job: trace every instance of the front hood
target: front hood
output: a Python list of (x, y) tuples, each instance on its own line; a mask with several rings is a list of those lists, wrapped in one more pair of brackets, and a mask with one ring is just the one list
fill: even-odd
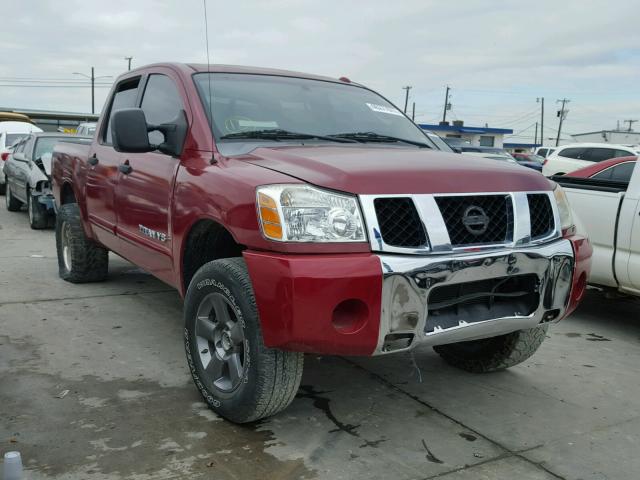
[(391, 147), (349, 146), (315, 146), (260, 147), (247, 154), (235, 158), (297, 178), (312, 184), (336, 190), (358, 194), (408, 194), (431, 193), (459, 193), (551, 190), (551, 183), (539, 173), (512, 163), (431, 150)]

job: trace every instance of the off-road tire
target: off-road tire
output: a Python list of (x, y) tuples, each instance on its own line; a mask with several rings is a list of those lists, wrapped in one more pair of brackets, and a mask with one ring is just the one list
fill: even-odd
[(11, 212), (16, 212), (21, 210), (22, 204), (20, 200), (13, 196), (10, 186), (6, 183), (6, 190), (5, 195), (6, 195), (5, 199), (6, 209)]
[(483, 373), (499, 371), (509, 368), (526, 360), (534, 354), (545, 339), (548, 327), (546, 325), (525, 330), (521, 330), (504, 335), (490, 338), (444, 345), (435, 346), (434, 350), (448, 363), (463, 370), (474, 373)]
[(38, 198), (32, 195), (30, 191), (27, 195), (28, 201), (28, 214), (30, 227), (33, 229), (43, 229), (47, 228), (48, 224), (48, 219), (49, 215), (46, 207), (38, 201)]
[[(85, 283), (103, 281), (108, 275), (108, 250), (98, 245), (86, 237), (81, 221), (79, 208), (77, 202), (61, 205), (56, 220), (56, 242), (59, 270), (59, 275), (63, 280), (73, 283)], [(70, 269), (65, 261), (64, 246), (68, 246), (68, 257)]]
[[(187, 360), (194, 381), (210, 408), (223, 417), (235, 423), (247, 423), (271, 416), (285, 409), (293, 400), (300, 384), (303, 368), (303, 353), (289, 352), (265, 347), (261, 332), (261, 327), (252, 286), (245, 262), (242, 258), (229, 258), (211, 261), (202, 266), (195, 274), (189, 285), (185, 300), (185, 330), (184, 335)], [(201, 304), (210, 294), (222, 294), (230, 305), (243, 330), (244, 336), (241, 344), (244, 352), (244, 367), (239, 385), (233, 391), (223, 391), (216, 386), (205, 370), (201, 359), (196, 337), (196, 317)]]

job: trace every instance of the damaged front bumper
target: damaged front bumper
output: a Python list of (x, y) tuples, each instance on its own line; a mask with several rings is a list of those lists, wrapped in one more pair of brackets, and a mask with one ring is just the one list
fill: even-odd
[(566, 314), (572, 289), (575, 260), (572, 242), (562, 239), (552, 243), (536, 247), (469, 255), (418, 257), (391, 255), (379, 255), (383, 270), (382, 307), (378, 342), (374, 355), (406, 350), (417, 345), (437, 345), (492, 337), (558, 320)]
[(566, 239), (558, 239), (543, 245), (469, 253), (414, 255), (372, 253), (301, 255), (245, 250), (243, 254), (249, 271), (258, 309), (264, 342), (267, 347), (320, 354), (355, 355), (377, 355), (407, 350), (418, 345), (438, 345), (495, 336), (559, 320), (575, 308), (583, 294), (590, 265), (591, 247), (586, 238), (576, 236)]

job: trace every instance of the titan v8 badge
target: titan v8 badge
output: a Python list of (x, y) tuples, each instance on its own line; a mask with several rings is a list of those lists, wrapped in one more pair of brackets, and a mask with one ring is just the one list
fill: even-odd
[(139, 231), (144, 235), (155, 240), (161, 241), (162, 242), (166, 242), (167, 238), (167, 236), (165, 233), (159, 232), (139, 224)]

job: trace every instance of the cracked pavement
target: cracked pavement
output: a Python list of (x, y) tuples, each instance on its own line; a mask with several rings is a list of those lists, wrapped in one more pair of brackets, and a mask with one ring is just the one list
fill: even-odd
[(628, 479), (640, 472), (640, 387), (637, 380), (640, 361), (640, 302), (628, 299), (609, 300), (591, 291), (579, 311), (550, 330), (548, 339), (529, 361), (506, 372), (486, 375), (468, 374), (448, 366), (429, 348), (382, 358), (353, 358), (306, 356), (302, 385), (294, 403), (282, 414), (251, 426), (236, 426), (217, 417), (204, 405), (188, 373), (182, 345), (182, 303), (177, 293), (121, 258), (112, 255), (108, 282), (75, 286), (58, 279), (53, 231), (30, 231), (25, 212), (11, 213), (0, 209), (0, 443), (3, 451), (21, 451), (28, 479), (163, 479), (186, 478), (247, 479), (476, 479)]

